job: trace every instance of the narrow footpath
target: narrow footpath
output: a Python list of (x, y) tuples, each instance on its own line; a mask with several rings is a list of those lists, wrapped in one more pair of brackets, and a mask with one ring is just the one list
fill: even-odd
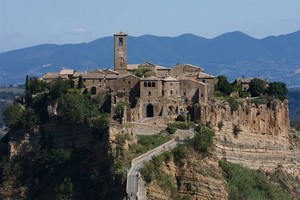
[(131, 167), (128, 171), (127, 176), (126, 193), (126, 199), (129, 200), (146, 200), (146, 192), (145, 183), (142, 179), (140, 173), (141, 170), (145, 161), (148, 161), (152, 159), (152, 157), (157, 156), (167, 151), (170, 151), (175, 148), (178, 144), (182, 143), (187, 140), (186, 139), (195, 137), (193, 131), (189, 130), (178, 130), (176, 133), (176, 139), (172, 139), (169, 141), (139, 156), (131, 161)]

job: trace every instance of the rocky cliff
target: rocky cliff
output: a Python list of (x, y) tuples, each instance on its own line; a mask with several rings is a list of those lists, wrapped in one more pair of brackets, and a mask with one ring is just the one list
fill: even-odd
[[(200, 105), (201, 120), (215, 130), (215, 151), (210, 157), (204, 157), (190, 148), (181, 163), (176, 162), (174, 158), (162, 164), (160, 169), (169, 180), (182, 198), (186, 196), (191, 199), (228, 199), (228, 187), (222, 176), (222, 171), (218, 165), (218, 159), (225, 158), (232, 163), (239, 163), (246, 167), (262, 170), (282, 182), (295, 199), (300, 196), (299, 185), (296, 180), (300, 180), (300, 157), (299, 144), (291, 134), (289, 123), (289, 119), (287, 103), (276, 100), (272, 101), (267, 104), (255, 104), (248, 100), (241, 100), (236, 111), (232, 111), (230, 104), (222, 101), (218, 101), (211, 104)], [(43, 138), (51, 138), (58, 148), (67, 148), (84, 149), (88, 154), (79, 161), (85, 165), (79, 173), (85, 177), (86, 183), (101, 189), (96, 192), (91, 188), (89, 192), (76, 190), (74, 196), (79, 199), (93, 193), (94, 197), (112, 197), (116, 199), (122, 199), (125, 194), (125, 188), (124, 169), (121, 162), (131, 162), (123, 160), (131, 144), (137, 143), (136, 134), (149, 134), (158, 133), (163, 127), (156, 126), (153, 130), (153, 125), (139, 124), (110, 125), (109, 130), (104, 134), (95, 136), (89, 127), (64, 124), (48, 124), (31, 131), (17, 131), (7, 137), (7, 151), (10, 157), (19, 156), (31, 151)], [(172, 199), (172, 191), (164, 189), (157, 181), (153, 181), (147, 187), (147, 199)], [(68, 170), (69, 176), (73, 178), (73, 183), (76, 187), (81, 185), (82, 181), (76, 179), (77, 168), (83, 164), (74, 163), (74, 170)], [(13, 197), (8, 191), (6, 196), (0, 191), (1, 197)], [(237, 134), (233, 134), (235, 125), (240, 129)], [(40, 195), (50, 192), (41, 189)], [(284, 175), (285, 179), (279, 178), (278, 174)], [(50, 185), (50, 189), (55, 190), (55, 185)], [(29, 194), (22, 194), (26, 200)], [(66, 176), (57, 172), (59, 177)], [(14, 192), (15, 197), (20, 197)], [(32, 165), (36, 163), (29, 161)], [(89, 171), (85, 171), (88, 166)], [(57, 184), (60, 180), (55, 180)], [(68, 161), (65, 166), (68, 167)], [(107, 182), (101, 182), (102, 179)]]
[[(278, 100), (271, 101), (266, 104), (257, 104), (253, 103), (248, 99), (238, 101), (238, 105), (237, 110), (233, 111), (230, 104), (224, 101), (217, 101), (211, 104), (200, 105), (201, 122), (211, 126), (215, 131), (215, 149), (212, 156), (204, 158), (190, 149), (183, 161), (182, 166), (172, 160), (164, 163), (160, 170), (167, 174), (176, 189), (182, 198), (186, 197), (189, 199), (228, 199), (228, 187), (222, 176), (222, 172), (217, 163), (218, 160), (224, 158), (229, 162), (238, 163), (246, 167), (262, 171), (267, 174), (274, 183), (280, 185), (286, 189), (294, 200), (300, 196), (300, 185), (298, 180), (300, 179), (300, 164), (299, 137), (291, 132), (289, 122), (289, 113), (287, 101), (282, 102)], [(159, 182), (156, 180), (147, 185), (147, 195), (148, 199), (172, 199), (172, 192), (161, 187)], [(238, 127), (239, 130), (234, 135), (234, 127)]]
[[(193, 199), (227, 199), (228, 195), (227, 186), (225, 181), (222, 177), (222, 170), (218, 166), (218, 159), (214, 157), (207, 158), (203, 158), (200, 154), (190, 149), (188, 154), (182, 163), (176, 163), (173, 159), (169, 162), (164, 163), (161, 167), (161, 169), (167, 176), (182, 198)], [(166, 189), (160, 185), (157, 181), (152, 181), (147, 187), (147, 199), (154, 200), (173, 199), (174, 197), (171, 191)]]
[[(279, 169), (285, 174), (295, 180), (300, 179), (300, 150), (296, 143), (293, 139), (297, 139), (290, 129), (288, 105), (287, 101), (282, 102), (278, 100), (274, 100), (266, 104), (261, 105), (252, 103), (248, 100), (239, 101), (239, 106), (237, 110), (232, 112), (229, 104), (224, 102), (217, 102), (211, 105), (203, 105), (201, 109), (202, 117), (202, 122), (210, 122), (211, 126), (215, 129), (216, 135), (215, 139), (216, 147), (216, 151), (219, 158), (226, 158), (228, 161), (241, 164), (246, 167), (262, 170), (270, 174), (274, 173)], [(284, 185), (289, 188), (290, 193), (295, 197), (300, 195), (300, 184), (294, 183)], [(238, 126), (241, 130), (234, 134), (233, 126)], [(218, 123), (222, 121), (223, 125), (218, 127)]]
[(56, 147), (60, 148), (73, 147), (79, 148), (83, 147), (87, 147), (92, 140), (93, 133), (91, 128), (87, 126), (72, 124), (64, 123), (48, 123), (48, 124), (37, 126), (32, 130), (21, 129), (8, 132), (8, 147), (9, 157), (11, 158), (16, 155), (24, 155), (31, 151), (34, 147), (39, 144), (42, 138), (49, 139), (54, 143)]

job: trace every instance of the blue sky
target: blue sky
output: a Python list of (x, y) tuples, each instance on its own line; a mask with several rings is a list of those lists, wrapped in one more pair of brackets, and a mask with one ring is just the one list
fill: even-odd
[(0, 0), (0, 52), (27, 47), (39, 44), (50, 43), (56, 44), (89, 42), (101, 37), (110, 36), (119, 31), (123, 31), (133, 36), (138, 36), (148, 34), (162, 36), (177, 36), (185, 33), (189, 33), (208, 38), (212, 38), (231, 31), (241, 31), (253, 37), (262, 38), (271, 35), (276, 35), (285, 34), (300, 30), (300, 0), (180, 0), (70, 0)]

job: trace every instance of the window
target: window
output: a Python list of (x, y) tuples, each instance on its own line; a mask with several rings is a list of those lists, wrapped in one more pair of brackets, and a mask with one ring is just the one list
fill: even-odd
[(151, 96), (151, 91), (148, 91), (148, 95)]
[(151, 87), (151, 82), (148, 82), (148, 87)]
[(83, 82), (86, 82), (86, 79), (83, 79)]
[(128, 81), (128, 84), (130, 84), (130, 81)]
[(203, 83), (205, 83), (205, 80), (202, 80)]
[(202, 97), (205, 95), (201, 94), (201, 98)]
[(173, 93), (173, 91), (171, 89), (170, 92), (171, 96)]
[(123, 46), (123, 38), (121, 37), (119, 37), (119, 46)]
[(120, 68), (123, 68), (123, 63), (120, 63)]
[(173, 85), (173, 83), (170, 83), (170, 85)]
[(144, 82), (144, 87), (147, 87), (147, 82)]
[(99, 79), (99, 82), (101, 82), (101, 79)]
[(186, 96), (186, 92), (184, 92), (183, 95)]
[(162, 94), (164, 97), (164, 90), (162, 90)]
[(152, 87), (155, 87), (155, 82), (152, 82)]

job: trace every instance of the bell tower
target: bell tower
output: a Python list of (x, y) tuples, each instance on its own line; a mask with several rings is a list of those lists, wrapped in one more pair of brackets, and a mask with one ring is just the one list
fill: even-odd
[(126, 74), (127, 72), (127, 34), (122, 32), (117, 32), (119, 33), (114, 34), (114, 70), (120, 73), (121, 74)]

